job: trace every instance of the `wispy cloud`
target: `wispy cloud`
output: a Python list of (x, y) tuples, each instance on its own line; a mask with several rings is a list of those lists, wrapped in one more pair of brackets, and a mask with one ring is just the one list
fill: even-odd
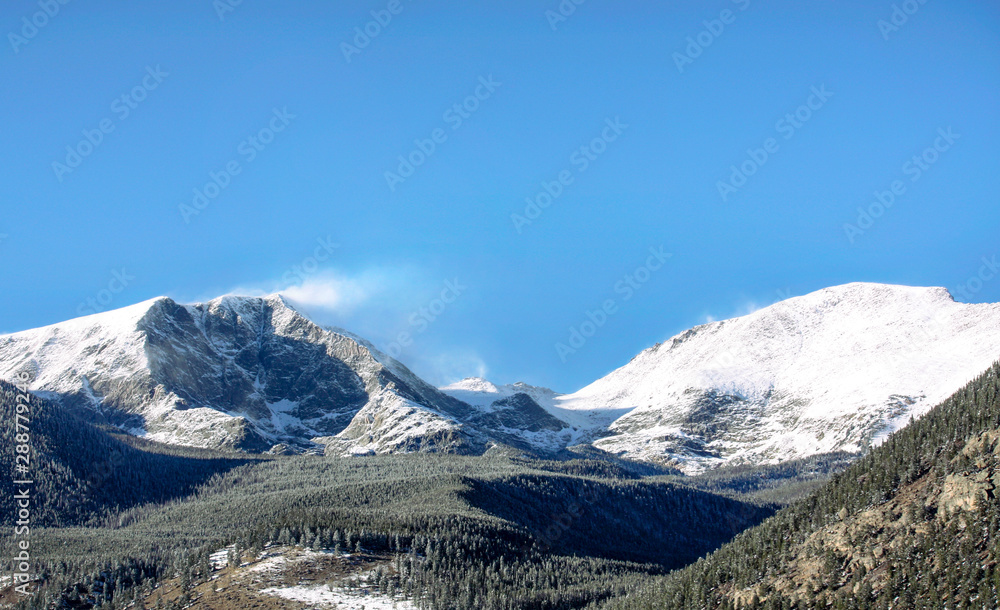
[(427, 354), (420, 358), (413, 364), (414, 372), (421, 376), (438, 387), (456, 382), (467, 377), (487, 377), (489, 370), (483, 359), (473, 350), (465, 348), (452, 348), (433, 354)]
[(328, 272), (307, 279), (301, 283), (274, 290), (305, 310), (317, 310), (344, 315), (352, 313), (376, 296), (389, 290), (388, 282), (372, 273), (368, 273), (353, 277)]
[(317, 317), (316, 322), (326, 323), (333, 319), (340, 320), (355, 314), (364, 307), (372, 306), (381, 311), (405, 305), (412, 295), (419, 294), (419, 287), (413, 272), (382, 268), (371, 268), (354, 274), (331, 270), (317, 272), (297, 281), (277, 280), (240, 285), (225, 291), (226, 295), (263, 296), (273, 294), (281, 294), (303, 312)]
[[(413, 324), (413, 315), (441, 296), (442, 280), (433, 278), (421, 268), (401, 267), (373, 267), (352, 274), (330, 269), (315, 272), (303, 278), (297, 277), (291, 282), (279, 280), (240, 286), (229, 290), (227, 294), (253, 296), (281, 294), (299, 311), (318, 324), (344, 328), (370, 341), (383, 352), (392, 353), (390, 347), (402, 331), (413, 338), (404, 349), (395, 351), (396, 358), (430, 383), (441, 386), (470, 376), (485, 376), (488, 370), (484, 361), (470, 348), (454, 345), (448, 337), (429, 331), (439, 324), (427, 324), (428, 333), (416, 333)], [(450, 308), (439, 316), (455, 315)]]
[(761, 303), (757, 300), (745, 297), (738, 301), (729, 314), (717, 316), (712, 313), (706, 313), (703, 317), (703, 323), (707, 323), (749, 315), (792, 296), (787, 290), (777, 290), (773, 300), (765, 303)]

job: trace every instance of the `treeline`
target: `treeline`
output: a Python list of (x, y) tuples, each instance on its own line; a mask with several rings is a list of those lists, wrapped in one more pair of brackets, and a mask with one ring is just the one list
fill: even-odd
[(662, 480), (669, 481), (745, 501), (774, 506), (786, 506), (807, 496), (827, 482), (834, 474), (843, 470), (858, 458), (858, 454), (841, 452), (810, 456), (773, 465), (740, 465), (723, 467), (694, 476), (680, 477), (662, 477)]
[(775, 511), (670, 483), (627, 480), (613, 481), (535, 474), (519, 474), (514, 476), (469, 480), (470, 489), (466, 496), (472, 504), (530, 533), (538, 544), (559, 553), (655, 564), (668, 569), (681, 567), (723, 544), (738, 533), (762, 521)]

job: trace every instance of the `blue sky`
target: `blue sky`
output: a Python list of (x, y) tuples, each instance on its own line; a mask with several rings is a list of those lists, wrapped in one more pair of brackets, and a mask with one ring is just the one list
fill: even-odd
[[(13, 332), (166, 294), (186, 303), (228, 293), (285, 290), (317, 319), (359, 332), (436, 384), (478, 373), (500, 382), (522, 380), (570, 392), (625, 363), (638, 351), (691, 326), (852, 280), (946, 286), (965, 302), (1000, 301), (1000, 280), (975, 278), (1000, 252), (1000, 104), (1000, 5), (965, 1), (887, 2), (581, 2), (533, 2), (311, 2), (179, 0), (148, 2), (10, 0), (0, 8), (3, 138), (0, 156), (0, 263), (6, 288), (0, 303), (0, 332)], [(558, 349), (580, 328), (590, 335), (571, 352)], [(878, 216), (859, 220), (859, 205)]]

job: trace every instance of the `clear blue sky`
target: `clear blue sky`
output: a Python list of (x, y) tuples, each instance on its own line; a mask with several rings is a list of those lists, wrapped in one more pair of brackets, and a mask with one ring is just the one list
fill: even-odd
[[(293, 2), (246, 0), (221, 15), (211, 0), (136, 1), (74, 0), (43, 17), (37, 1), (9, 0), (0, 9), (2, 96), (0, 264), (6, 289), (0, 303), (0, 333), (62, 321), (97, 307), (119, 307), (164, 294), (186, 302), (230, 292), (289, 290), (320, 320), (350, 328), (388, 350), (403, 331), (413, 338), (398, 357), (434, 383), (483, 372), (500, 383), (522, 380), (569, 392), (623, 364), (640, 350), (698, 323), (835, 284), (868, 281), (967, 288), (986, 260), (1000, 255), (1000, 5), (960, 0), (912, 2), (890, 30), (894, 2), (632, 2), (584, 1), (563, 21), (550, 18), (559, 2), (448, 3), (431, 1)], [(843, 228), (896, 181), (904, 189), (891, 207), (851, 241)], [(556, 347), (610, 299), (612, 312), (575, 353), (557, 353)], [(197, 214), (181, 212), (227, 165), (240, 171)], [(561, 194), (517, 232), (512, 216), (562, 178)], [(386, 176), (423, 141), (437, 137), (433, 153), (402, 182)], [(358, 53), (343, 48), (387, 6), (398, 11)], [(972, 284), (965, 301), (1000, 301), (1000, 277)], [(745, 161), (754, 173), (734, 192), (720, 185)], [(634, 288), (619, 282), (648, 262), (655, 268)], [(458, 279), (458, 297), (435, 303), (447, 280)], [(322, 262), (308, 259), (327, 237), (336, 244)], [(760, 167), (747, 151), (771, 149)], [(649, 249), (662, 247), (669, 259), (650, 259)]]

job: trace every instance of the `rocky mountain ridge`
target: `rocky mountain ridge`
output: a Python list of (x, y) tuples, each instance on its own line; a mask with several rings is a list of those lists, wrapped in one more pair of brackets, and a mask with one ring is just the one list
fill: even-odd
[(317, 325), (281, 296), (253, 297), (228, 296), (188, 306), (163, 297), (116, 310), (0, 337), (0, 379), (29, 372), (33, 391), (89, 418), (153, 440), (175, 444), (252, 451), (322, 451), (339, 455), (425, 451), (480, 453), (497, 444), (550, 456), (583, 444), (622, 457), (660, 463), (695, 473), (724, 464), (764, 464), (836, 451), (863, 452), (976, 376), (1000, 355), (1000, 304), (957, 304), (945, 289), (850, 283), (790, 299), (744, 316), (697, 326), (638, 354), (628, 364), (574, 393), (564, 394), (522, 383), (499, 385), (475, 377), (437, 389), (360, 337), (345, 330)]
[(93, 315), (46, 327), (0, 337), (0, 377), (12, 377), (25, 370), (32, 376), (31, 390), (80, 413), (156, 441), (191, 446), (265, 451), (279, 444), (302, 450), (360, 453), (423, 450), (482, 452), (490, 437), (459, 421), (474, 409), (426, 384), (397, 362), (347, 332), (320, 327), (295, 310), (283, 297), (273, 295), (266, 297), (224, 297), (200, 304), (182, 305), (163, 297), (114, 311)]

